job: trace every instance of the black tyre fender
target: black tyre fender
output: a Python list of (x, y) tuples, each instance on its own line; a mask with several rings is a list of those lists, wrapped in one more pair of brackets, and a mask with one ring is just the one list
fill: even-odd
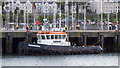
[(26, 55), (30, 53), (29, 52), (28, 50), (24, 50), (24, 54)]
[(23, 49), (23, 46), (21, 41), (18, 46), (18, 54), (22, 53)]

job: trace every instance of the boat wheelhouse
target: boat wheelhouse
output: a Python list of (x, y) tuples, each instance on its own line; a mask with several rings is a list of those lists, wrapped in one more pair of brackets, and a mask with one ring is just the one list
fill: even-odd
[(67, 40), (67, 33), (66, 32), (54, 31), (41, 31), (37, 33), (37, 44), (50, 45), (63, 46), (70, 46), (70, 42), (65, 41)]

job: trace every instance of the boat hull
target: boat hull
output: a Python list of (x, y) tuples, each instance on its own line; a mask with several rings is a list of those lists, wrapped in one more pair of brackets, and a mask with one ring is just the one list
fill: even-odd
[(87, 47), (81, 47), (83, 46), (79, 47), (67, 46), (60, 46), (46, 45), (40, 44), (28, 43), (22, 42), (20, 43), (19, 44), (18, 49), (18, 53), (21, 54), (35, 54), (50, 55), (58, 55), (56, 54), (60, 55), (61, 54), (65, 55), (68, 54), (66, 55), (77, 54), (98, 54), (103, 52), (103, 48), (102, 50), (101, 46)]

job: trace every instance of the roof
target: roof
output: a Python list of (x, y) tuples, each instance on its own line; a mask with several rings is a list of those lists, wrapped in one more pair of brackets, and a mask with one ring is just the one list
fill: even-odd
[(68, 34), (66, 32), (56, 31), (40, 31), (36, 34)]

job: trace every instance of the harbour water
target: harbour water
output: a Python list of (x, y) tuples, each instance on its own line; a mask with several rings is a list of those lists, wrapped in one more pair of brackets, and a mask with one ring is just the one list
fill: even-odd
[(2, 65), (5, 66), (118, 66), (118, 53), (106, 53), (102, 54), (94, 54), (78, 55), (37, 55), (35, 56), (25, 55), (19, 56), (21, 55), (6, 55), (2, 56)]

